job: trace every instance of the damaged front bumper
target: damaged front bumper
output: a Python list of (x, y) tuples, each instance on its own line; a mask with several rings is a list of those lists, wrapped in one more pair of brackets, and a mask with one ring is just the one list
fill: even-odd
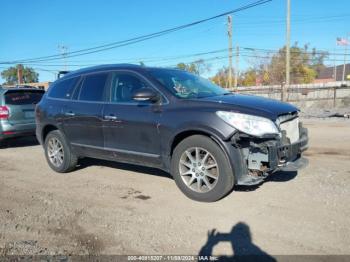
[(308, 134), (307, 129), (300, 124), (299, 129), (299, 140), (294, 143), (290, 143), (290, 141), (283, 132), (281, 136), (271, 138), (256, 138), (248, 137), (243, 134), (237, 134), (232, 140), (232, 145), (237, 148), (238, 148), (242, 156), (242, 172), (237, 177), (236, 185), (255, 185), (261, 183), (268, 175), (277, 171), (296, 171), (306, 166), (308, 163), (307, 159), (303, 158), (302, 154), (308, 147)]

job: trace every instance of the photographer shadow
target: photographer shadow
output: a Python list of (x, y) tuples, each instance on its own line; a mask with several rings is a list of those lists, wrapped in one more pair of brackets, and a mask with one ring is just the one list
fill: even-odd
[(219, 261), (254, 261), (273, 262), (277, 261), (276, 259), (264, 251), (253, 243), (249, 227), (248, 225), (242, 222), (240, 222), (233, 226), (231, 232), (227, 233), (222, 233), (218, 232), (214, 229), (208, 232), (208, 237), (207, 241), (204, 245), (199, 252), (199, 256), (212, 256), (214, 247), (221, 242), (230, 242), (231, 244), (234, 255), (232, 256), (218, 256)]

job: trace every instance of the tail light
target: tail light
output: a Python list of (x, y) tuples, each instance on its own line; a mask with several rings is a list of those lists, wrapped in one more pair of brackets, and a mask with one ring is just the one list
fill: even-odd
[(8, 119), (9, 117), (9, 110), (7, 106), (0, 106), (0, 119)]

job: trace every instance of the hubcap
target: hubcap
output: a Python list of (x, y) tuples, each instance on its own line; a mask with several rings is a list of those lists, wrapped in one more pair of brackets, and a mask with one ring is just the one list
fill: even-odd
[(179, 164), (179, 171), (182, 179), (187, 186), (192, 190), (199, 193), (203, 193), (208, 192), (213, 189), (216, 185), (218, 180), (219, 174), (219, 170), (216, 159), (205, 149), (198, 147), (194, 147), (186, 150), (181, 156)]
[(63, 146), (61, 142), (56, 138), (51, 138), (48, 143), (48, 156), (50, 161), (54, 166), (59, 167), (62, 165), (64, 159), (64, 155)]

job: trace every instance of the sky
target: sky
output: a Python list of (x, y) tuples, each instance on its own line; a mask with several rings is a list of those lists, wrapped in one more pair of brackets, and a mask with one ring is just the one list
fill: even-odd
[[(9, 64), (1, 64), (4, 62), (57, 54), (63, 51), (58, 46), (66, 46), (68, 52), (110, 43), (167, 29), (217, 15), (256, 1), (251, 0), (105, 0), (0, 0), (1, 20), (0, 57), (0, 70), (7, 68)], [(180, 62), (190, 62), (203, 58), (210, 66), (211, 70), (205, 74), (214, 75), (217, 69), (228, 65), (227, 51), (197, 56), (190, 55), (226, 49), (228, 45), (227, 30), (227, 17), (222, 17), (217, 19), (160, 37), (131, 45), (83, 56), (28, 64), (38, 72), (40, 81), (54, 81), (57, 70), (64, 70), (66, 63), (69, 71), (92, 65), (129, 62), (136, 63), (142, 61), (151, 66), (173, 66)], [(308, 43), (310, 47), (341, 54), (336, 57), (336, 63), (342, 64), (344, 48), (336, 46), (336, 37), (346, 37), (350, 32), (350, 0), (291, 0), (291, 43), (298, 42), (300, 47)], [(286, 0), (273, 0), (265, 4), (233, 14), (233, 46), (239, 46), (241, 51), (240, 62), (240, 71), (256, 65), (256, 56), (266, 56), (266, 52), (258, 49), (276, 50), (285, 44), (285, 34)], [(332, 66), (334, 57), (330, 56), (326, 63)], [(0, 83), (4, 82), (0, 77)]]

